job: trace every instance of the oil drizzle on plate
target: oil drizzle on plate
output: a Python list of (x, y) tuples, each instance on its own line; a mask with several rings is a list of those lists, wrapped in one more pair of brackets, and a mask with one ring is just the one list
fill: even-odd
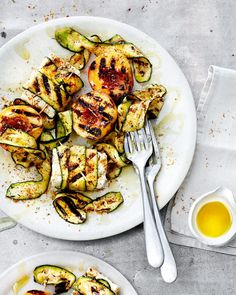
[(19, 45), (18, 44), (15, 48), (16, 53), (24, 60), (29, 60), (30, 56), (30, 52), (29, 51), (25, 46), (27, 42), (26, 42), (24, 43), (23, 43)]
[(29, 276), (27, 275), (25, 275), (22, 277), (13, 285), (12, 290), (14, 295), (18, 295), (21, 289), (27, 284), (29, 280)]

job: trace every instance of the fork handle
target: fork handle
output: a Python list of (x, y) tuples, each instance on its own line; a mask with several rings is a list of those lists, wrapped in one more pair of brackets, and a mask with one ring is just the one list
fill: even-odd
[(163, 226), (161, 219), (159, 210), (156, 197), (155, 198), (154, 185), (154, 181), (149, 181), (148, 179), (148, 181), (151, 197), (155, 219), (156, 225), (161, 241), (164, 254), (164, 261), (161, 267), (161, 274), (164, 281), (168, 283), (171, 283), (175, 281), (177, 277), (177, 269), (175, 260), (171, 249), (165, 232)]
[(148, 262), (152, 267), (156, 268), (161, 266), (164, 258), (162, 246), (160, 240), (155, 223), (154, 217), (152, 211), (147, 191), (147, 187), (146, 180), (144, 174), (144, 168), (143, 170), (139, 170), (139, 176), (141, 185), (142, 195), (143, 204), (144, 226), (145, 242)]

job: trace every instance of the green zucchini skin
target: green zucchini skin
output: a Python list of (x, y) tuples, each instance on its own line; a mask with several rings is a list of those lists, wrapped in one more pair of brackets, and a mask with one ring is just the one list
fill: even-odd
[(133, 94), (136, 98), (142, 101), (151, 100), (151, 102), (148, 108), (148, 114), (149, 118), (154, 119), (152, 118), (157, 118), (164, 104), (164, 98), (167, 92), (166, 88), (163, 85), (153, 84), (141, 90), (134, 91)]
[(73, 289), (77, 290), (80, 294), (92, 295), (96, 293), (97, 294), (111, 295), (115, 295), (116, 294), (103, 283), (93, 278), (89, 277), (82, 276), (78, 278), (78, 280), (74, 283), (73, 288)]
[(85, 222), (86, 220), (86, 212), (81, 209), (78, 209), (73, 199), (69, 196), (65, 196), (61, 197), (59, 196), (53, 201), (53, 205), (56, 211), (61, 218), (70, 223), (75, 224), (81, 224)]
[(92, 52), (96, 55), (100, 55), (105, 51), (103, 50), (108, 50), (111, 48), (117, 50), (121, 52), (128, 58), (142, 57), (143, 56), (142, 52), (131, 43), (116, 43), (112, 44), (103, 42), (95, 42), (90, 40), (80, 33), (71, 28), (65, 27), (66, 28), (61, 28), (56, 30), (55, 34), (55, 38), (59, 44), (63, 47), (68, 49), (74, 52), (80, 52), (83, 48), (87, 49)]
[(152, 65), (148, 58), (144, 57), (134, 58), (133, 57), (132, 61), (134, 72), (134, 74), (135, 78), (138, 83), (143, 83), (147, 82), (151, 79), (152, 73)]
[[(0, 145), (2, 145), (5, 149), (9, 150), (10, 152), (14, 151), (14, 148), (11, 149), (11, 147), (20, 147), (36, 149), (37, 147), (37, 143), (34, 137), (25, 132), (21, 130), (11, 129), (13, 128), (8, 128), (1, 134), (0, 139)], [(7, 149), (6, 146), (9, 146), (9, 148)]]
[(40, 164), (44, 161), (46, 157), (44, 151), (37, 149), (24, 148), (20, 148), (13, 152), (12, 154), (12, 158), (16, 165), (20, 165), (24, 167), (24, 168), (28, 168), (32, 166), (36, 165), (36, 166)]
[(119, 192), (110, 192), (96, 199), (95, 200), (84, 207), (84, 211), (88, 213), (91, 212), (95, 212), (99, 214), (108, 213), (110, 213), (117, 209), (124, 201), (122, 194)]
[(36, 167), (38, 172), (41, 176), (41, 180), (37, 181), (29, 181), (14, 183), (9, 186), (6, 192), (6, 197), (10, 198), (14, 200), (27, 200), (34, 199), (39, 197), (46, 192), (49, 182), (51, 174), (51, 163), (50, 158), (46, 150), (42, 148), (45, 153), (46, 157), (44, 161)]
[(101, 152), (105, 152), (110, 160), (114, 163), (115, 163), (117, 167), (121, 168), (126, 166), (127, 164), (123, 161), (118, 152), (116, 148), (110, 144), (105, 143), (101, 143), (96, 145), (96, 149)]
[(115, 130), (110, 133), (103, 139), (103, 143), (107, 143), (113, 145), (120, 154), (124, 153), (124, 142), (125, 134), (122, 132)]
[(42, 285), (55, 285), (55, 294), (58, 294), (66, 292), (71, 288), (74, 283), (76, 279), (75, 275), (71, 272), (64, 268), (58, 266), (52, 265), (40, 265), (35, 268), (33, 272), (35, 282)]
[(59, 193), (57, 194), (55, 199), (60, 198), (58, 197), (62, 198), (67, 197), (72, 199), (78, 209), (82, 209), (88, 204), (92, 202), (92, 199), (88, 197), (81, 193), (65, 192), (61, 193)]

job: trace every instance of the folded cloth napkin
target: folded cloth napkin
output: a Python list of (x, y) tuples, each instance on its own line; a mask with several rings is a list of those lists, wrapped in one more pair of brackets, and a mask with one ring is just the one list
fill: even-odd
[(198, 126), (196, 150), (192, 165), (186, 178), (176, 195), (175, 199), (169, 204), (165, 221), (165, 225), (168, 237), (170, 241), (176, 244), (199, 248), (229, 254), (236, 255), (236, 239), (226, 246), (218, 248), (205, 246), (193, 237), (188, 227), (188, 216), (189, 210), (194, 200), (206, 192), (213, 190), (220, 186), (225, 186), (232, 190), (236, 197), (236, 71), (214, 66), (209, 66), (208, 77), (202, 91), (197, 110)]

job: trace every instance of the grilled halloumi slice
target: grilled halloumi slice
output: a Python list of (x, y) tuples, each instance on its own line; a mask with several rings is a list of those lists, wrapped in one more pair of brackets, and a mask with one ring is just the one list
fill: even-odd
[(87, 139), (95, 141), (99, 140), (105, 136), (112, 128), (117, 118), (117, 109), (115, 104), (109, 95), (105, 93), (96, 91), (91, 92), (77, 97), (72, 105), (73, 127), (76, 133), (80, 136)]
[(134, 84), (133, 79), (132, 69), (129, 60), (121, 53), (117, 51), (112, 50), (104, 51), (104, 54), (97, 56), (90, 66), (89, 70), (88, 77), (91, 87), (95, 90), (99, 90), (104, 92), (110, 95), (114, 100), (114, 101), (119, 102), (126, 94), (131, 93)]
[(60, 86), (66, 92), (71, 95), (77, 92), (83, 87), (83, 83), (79, 76), (80, 76), (80, 72), (74, 67), (69, 63), (54, 54), (51, 53), (48, 57), (44, 58), (44, 59), (40, 67), (39, 71), (56, 84)]
[(21, 98), (22, 100), (36, 109), (41, 113), (45, 113), (49, 118), (54, 118), (56, 114), (56, 111), (40, 97), (27, 90), (26, 90), (22, 93)]
[(63, 90), (58, 84), (56, 84), (46, 76), (46, 75), (36, 71), (34, 71), (31, 76), (30, 80), (22, 87), (27, 90), (38, 96), (43, 100), (55, 110), (59, 112), (64, 111), (71, 99), (70, 95)]
[(10, 128), (23, 131), (34, 137), (36, 139), (40, 136), (43, 130), (43, 121), (41, 116), (33, 107), (26, 105), (13, 105), (3, 109), (0, 113), (0, 133), (4, 132), (6, 129)]
[(105, 153), (99, 152), (98, 153), (98, 174), (97, 185), (96, 189), (100, 189), (104, 188), (107, 183), (107, 175), (106, 177), (107, 171), (107, 164), (108, 166), (107, 155)]
[[(97, 150), (93, 149), (86, 148), (85, 146), (75, 146), (70, 147), (69, 152), (68, 159), (63, 167), (61, 161), (63, 157), (60, 158), (59, 156), (58, 149), (53, 149), (52, 164), (52, 173), (51, 180), (52, 186), (58, 189), (62, 189), (63, 180), (67, 180), (67, 187), (63, 186), (71, 191), (92, 191), (96, 189), (100, 189), (104, 188), (107, 183), (107, 155), (102, 152), (97, 152)], [(67, 150), (66, 146), (62, 146), (58, 148), (61, 150), (61, 156), (63, 152)], [(65, 178), (65, 174), (67, 175)]]

